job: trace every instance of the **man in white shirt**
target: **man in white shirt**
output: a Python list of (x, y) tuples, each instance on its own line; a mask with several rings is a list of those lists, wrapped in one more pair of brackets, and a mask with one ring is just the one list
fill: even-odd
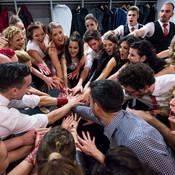
[(166, 100), (168, 94), (170, 89), (175, 85), (175, 75), (173, 74), (169, 74), (154, 78), (154, 73), (152, 69), (147, 65), (145, 63), (139, 62), (135, 62), (131, 63), (126, 67), (122, 70), (120, 72), (118, 76), (118, 80), (123, 87), (124, 88), (125, 96), (125, 101), (129, 99), (131, 99), (135, 98), (143, 103), (148, 106), (149, 110), (153, 110), (152, 114), (158, 110), (163, 108), (168, 107), (168, 103)]
[(31, 80), (31, 75), (29, 67), (27, 65), (19, 63), (5, 63), (0, 65), (0, 115), (1, 113), (0, 122), (0, 138), (3, 139), (12, 134), (15, 134), (39, 128), (43, 128), (50, 124), (54, 123), (54, 122), (62, 117), (68, 112), (69, 112), (72, 107), (80, 104), (81, 97), (72, 97), (67, 104), (62, 107), (55, 110), (47, 114), (37, 114), (29, 116), (30, 115), (23, 114), (18, 111), (17, 108), (23, 108), (28, 107), (33, 108), (37, 106), (49, 106), (61, 104), (58, 98), (49, 97), (45, 96), (27, 95), (26, 94), (30, 88)]
[(136, 30), (129, 34), (132, 34), (138, 37), (147, 37), (147, 38), (153, 45), (156, 48), (157, 52), (158, 53), (164, 50), (168, 49), (169, 46), (171, 41), (174, 37), (175, 33), (175, 24), (169, 21), (170, 19), (174, 14), (174, 4), (170, 2), (165, 2), (161, 8), (159, 15), (159, 20), (157, 21), (148, 23), (144, 26), (138, 30)]
[(113, 33), (118, 36), (123, 37), (127, 35), (131, 32), (133, 32), (133, 31), (141, 28), (142, 26), (143, 28), (143, 25), (138, 23), (137, 21), (139, 17), (139, 8), (136, 6), (132, 6), (128, 9), (127, 18), (127, 24), (125, 25), (121, 25), (116, 29), (112, 31), (108, 31), (105, 35), (112, 32)]

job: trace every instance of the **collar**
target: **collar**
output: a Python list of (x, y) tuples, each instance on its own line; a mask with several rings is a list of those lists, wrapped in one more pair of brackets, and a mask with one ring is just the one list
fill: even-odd
[(7, 99), (7, 98), (0, 94), (0, 105), (3, 106), (8, 106), (10, 102), (11, 101)]
[(115, 129), (116, 131), (118, 127), (120, 122), (119, 121), (124, 117), (124, 113), (123, 110), (120, 110), (114, 117), (108, 125), (109, 126), (105, 126), (104, 131), (104, 136), (105, 134), (108, 138), (109, 139), (110, 139), (115, 131)]
[(131, 28), (135, 27), (133, 28), (138, 29), (139, 24), (138, 23), (134, 26), (132, 26), (128, 25), (128, 26), (131, 31)]
[[(162, 27), (164, 23), (162, 23), (159, 19), (158, 21), (159, 23), (161, 27)], [(167, 24), (169, 24), (167, 26), (171, 25), (168, 23), (170, 22), (166, 23)]]

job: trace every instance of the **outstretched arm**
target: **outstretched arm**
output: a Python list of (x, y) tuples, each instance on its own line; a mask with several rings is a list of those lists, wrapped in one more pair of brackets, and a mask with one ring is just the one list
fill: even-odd
[(35, 138), (35, 130), (30, 130), (32, 131), (29, 131), (25, 134), (21, 136), (15, 137), (4, 141), (5, 144), (7, 148), (7, 151), (10, 151), (15, 149), (21, 146), (30, 145), (34, 144)]
[(41, 140), (45, 133), (49, 131), (51, 129), (49, 128), (43, 128), (41, 132), (41, 129), (40, 131), (38, 130), (35, 142), (35, 147), (33, 151), (19, 164), (11, 171), (7, 174), (10, 175), (15, 175), (13, 174), (22, 175), (29, 175), (33, 169), (34, 167), (34, 161), (36, 154), (36, 153), (38, 149), (39, 144)]
[(57, 55), (58, 53), (57, 54), (57, 49), (55, 48), (49, 48), (48, 51), (48, 53), (50, 57), (52, 63), (56, 71), (56, 76), (62, 79), (63, 81), (63, 74), (61, 66), (61, 64)]
[(168, 57), (169, 50), (167, 50), (169, 49), (165, 50), (161, 52), (160, 51), (157, 55), (158, 58), (164, 58)]
[(54, 110), (48, 114), (47, 113), (48, 120), (48, 124), (52, 124), (56, 121), (58, 120), (69, 112), (72, 108), (77, 106), (80, 105), (84, 105), (84, 103), (80, 101), (84, 100), (83, 99), (83, 97), (79, 95), (75, 95), (77, 96), (70, 97), (69, 102), (62, 107), (55, 110)]
[(127, 112), (128, 111), (135, 114), (136, 115), (142, 118), (146, 121), (151, 125), (157, 129), (162, 135), (169, 146), (174, 150), (175, 150), (175, 136), (172, 135), (172, 130), (169, 128), (164, 124), (147, 112), (144, 111), (131, 109), (127, 108)]
[(155, 73), (155, 77), (161, 76), (167, 74), (175, 74), (175, 67), (173, 64), (172, 66), (166, 67), (162, 70), (156, 74)]
[(74, 88), (70, 90), (73, 94), (74, 96), (78, 91), (82, 92), (83, 90), (83, 86), (82, 85), (83, 83), (86, 79), (88, 75), (90, 69), (87, 67), (85, 67), (82, 72), (80, 76), (79, 80), (77, 84)]
[(128, 63), (126, 63), (114, 74), (112, 75), (107, 79), (111, 80), (118, 81), (118, 78), (117, 77), (120, 71), (128, 65)]
[(106, 66), (103, 70), (100, 75), (96, 80), (104, 79), (109, 75), (112, 70), (116, 65), (116, 61), (114, 57), (110, 59)]

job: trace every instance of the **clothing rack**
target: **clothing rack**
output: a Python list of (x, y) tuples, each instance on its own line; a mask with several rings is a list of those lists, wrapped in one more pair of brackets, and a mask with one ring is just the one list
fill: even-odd
[(104, 4), (108, 5), (110, 11), (115, 5), (120, 4), (133, 4), (137, 5), (139, 3), (157, 3), (157, 0), (152, 0), (148, 1), (142, 0), (124, 0), (106, 0), (108, 1), (102, 0), (98, 1), (90, 0), (0, 0), (0, 5), (5, 6), (9, 6), (9, 5), (13, 6), (14, 4), (15, 11), (17, 15), (19, 5), (24, 5), (22, 4), (29, 5), (35, 5), (33, 4), (40, 5), (49, 5), (50, 9), (50, 17), (52, 22), (53, 16), (53, 6), (57, 4), (62, 4), (71, 5), (72, 7), (73, 3), (75, 5), (79, 5), (83, 8), (87, 6), (93, 4), (91, 5), (100, 4)]
[(57, 0), (26, 0), (1, 0), (0, 4), (3, 5), (14, 5), (16, 13), (17, 13), (18, 9), (18, 5), (16, 4), (28, 4), (33, 5), (31, 4), (44, 5), (49, 5), (50, 3), (51, 15), (52, 13), (53, 5), (58, 4), (81, 4), (81, 7), (84, 8), (85, 6), (85, 4), (108, 4), (110, 10), (112, 9), (112, 5), (115, 4), (125, 4), (132, 3), (136, 5), (138, 4), (136, 3), (155, 3), (158, 1), (154, 0), (146, 1), (138, 0), (124, 1), (120, 0), (116, 1), (112, 0), (107, 1), (103, 1), (81, 0), (63, 0), (65, 1)]

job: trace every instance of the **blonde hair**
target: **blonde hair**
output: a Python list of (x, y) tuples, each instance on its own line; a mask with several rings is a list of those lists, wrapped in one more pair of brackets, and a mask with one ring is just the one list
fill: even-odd
[(12, 26), (19, 22), (23, 23), (21, 19), (20, 19), (18, 15), (13, 15), (9, 17), (9, 26)]
[(174, 53), (175, 53), (174, 49), (175, 45), (175, 40), (174, 38), (171, 42), (171, 43), (169, 47), (169, 59), (167, 59), (167, 67), (168, 67), (173, 64), (175, 64), (175, 57)]
[(25, 63), (29, 61), (31, 61), (31, 59), (28, 53), (23, 50), (16, 50), (15, 52), (18, 58), (18, 62), (21, 63)]
[(50, 22), (47, 28), (48, 33), (51, 35), (52, 35), (52, 29), (55, 28), (61, 28), (63, 31), (63, 29), (60, 23), (58, 22)]
[(3, 37), (7, 38), (8, 40), (8, 44), (4, 45), (4, 47), (10, 47), (10, 46), (9, 42), (12, 41), (13, 38), (15, 34), (21, 33), (22, 37), (23, 36), (22, 31), (16, 27), (14, 26), (9, 26), (9, 27), (5, 29), (2, 33)]

